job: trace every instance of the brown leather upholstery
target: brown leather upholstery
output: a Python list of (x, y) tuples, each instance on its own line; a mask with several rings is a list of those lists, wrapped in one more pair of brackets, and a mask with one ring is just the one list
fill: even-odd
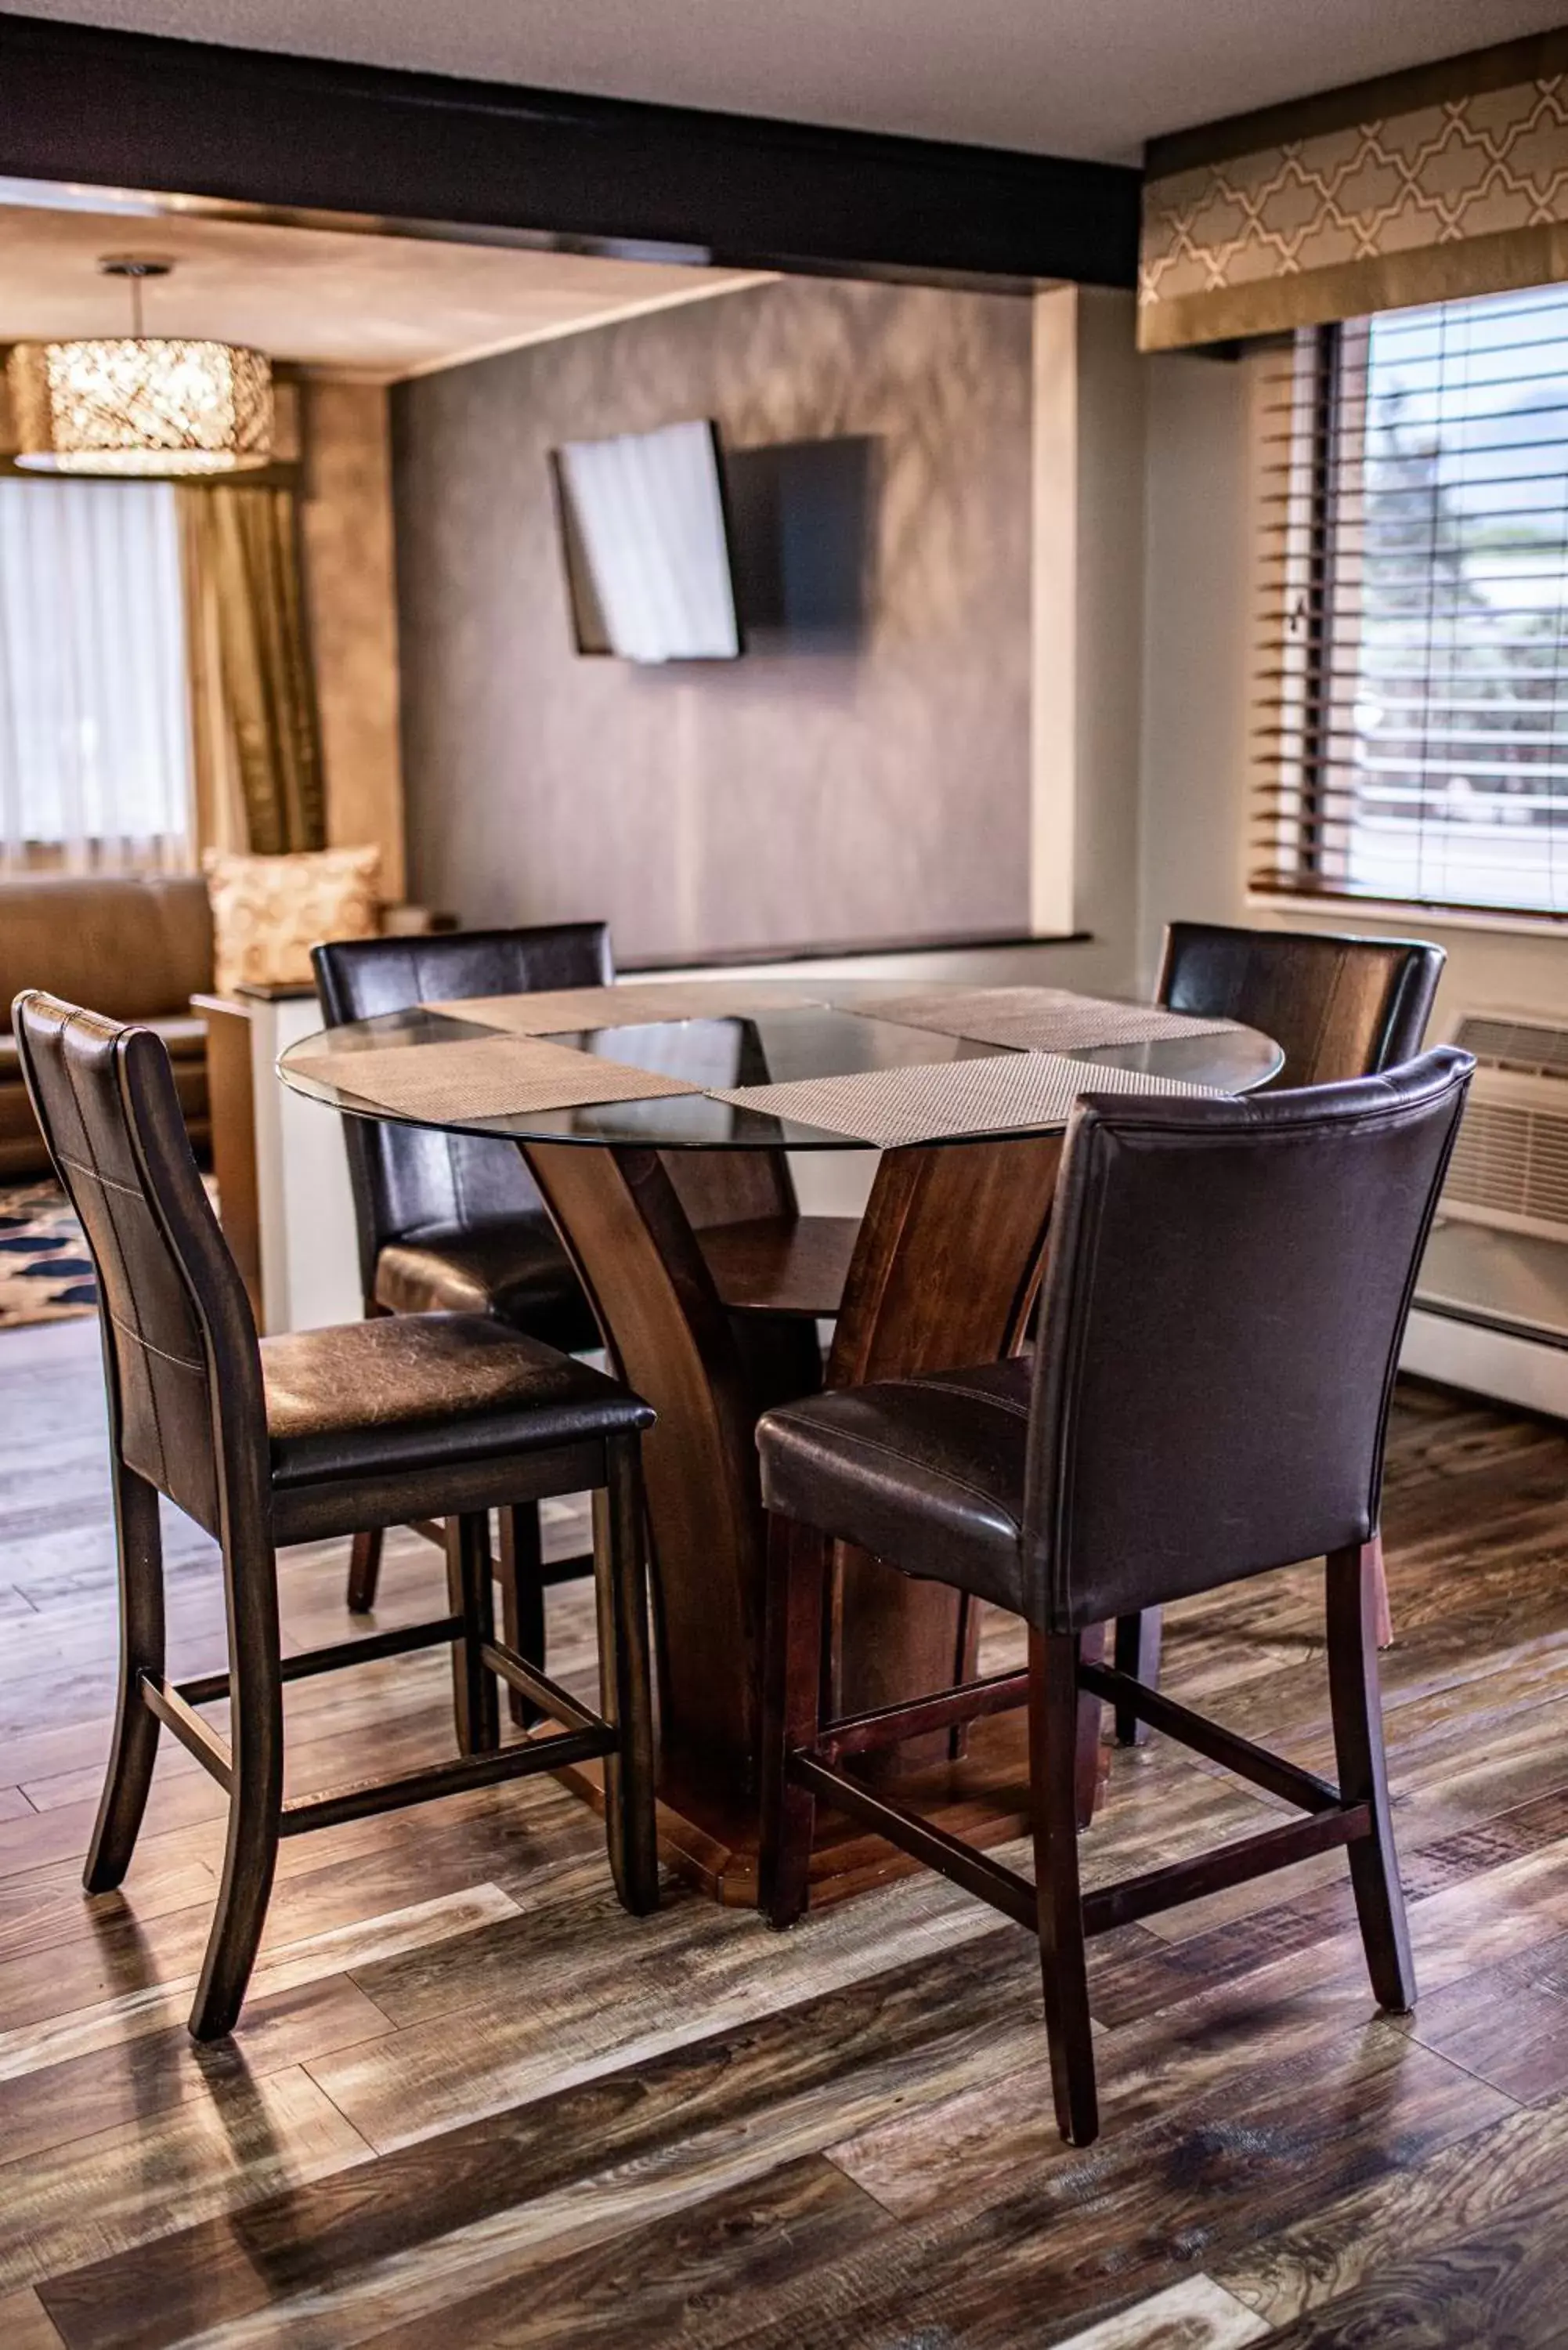
[(1075, 1115), (1059, 1185), (1040, 1347), (1033, 1365), (997, 1366), (826, 1395), (768, 1413), (758, 1429), (768, 1508), (858, 1544), (908, 1572), (930, 1575), (1004, 1603), (1047, 1632), (1066, 1632), (1369, 1539), (1377, 1524), (1386, 1415), (1411, 1292), (1473, 1063), (1447, 1048), (1376, 1079), (1242, 1100), (1091, 1097)]
[(771, 1412), (759, 1427), (768, 1508), (817, 1525), (890, 1560), (908, 1575), (947, 1580), (1019, 1614), (1025, 1606), (1021, 1557), (1033, 1362), (1028, 1358), (841, 1390)]
[(435, 1226), (384, 1245), (376, 1264), (374, 1302), (390, 1314), (443, 1311), (490, 1315), (566, 1350), (595, 1346), (579, 1286), (551, 1227), (543, 1217), (522, 1216), (491, 1224)]
[(435, 1468), (495, 1453), (551, 1450), (601, 1438), (607, 1432), (634, 1433), (652, 1424), (652, 1409), (585, 1365), (481, 1315), (435, 1314), (379, 1320), (263, 1339), (261, 1348), (272, 1474), (277, 1485)]
[(117, 1420), (116, 1447), (126, 1462), (213, 1534), (219, 1527), (220, 1464), (226, 1453), (225, 1426), (240, 1430), (262, 1411), (259, 1355), (248, 1301), (204, 1192), (180, 1112), (168, 1054), (158, 1038), (36, 993), (20, 995), (12, 1010), (25, 1071), (54, 1164), (83, 1227), (99, 1280)]
[[(556, 1767), (556, 1760), (602, 1758), (609, 1856), (620, 1898), (635, 1912), (658, 1906), (639, 1436), (654, 1415), (621, 1385), (488, 1318), (408, 1316), (259, 1342), (244, 1288), (204, 1191), (183, 1124), (167, 1047), (154, 1035), (28, 992), (13, 1006), (23, 1068), (57, 1170), (84, 1226), (100, 1287), (120, 1592), (120, 1677), (111, 1757), (83, 1881), (96, 1894), (122, 1881), (144, 1813), (161, 1727), (172, 1731), (223, 1784), (230, 1801), (223, 1871), (190, 2027), (199, 2040), (226, 2035), (238, 2016), (265, 1921), (280, 1835)], [(452, 1650), (458, 1758), (285, 1803), (283, 1684), (292, 1678), (434, 1645)], [(279, 1544), (380, 1527), (417, 1514), (446, 1519), (448, 1611), (433, 1619), (284, 1659), (278, 1617), (275, 1553)], [(594, 1488), (602, 1713), (560, 1690), (493, 1624), (490, 1516)], [(229, 1670), (182, 1684), (167, 1677), (158, 1494), (175, 1501), (220, 1541), (225, 1588)], [(561, 1735), (501, 1749), (497, 1680), (548, 1717)], [(232, 1711), (228, 1741), (200, 1718), (198, 1708), (227, 1698)]]
[[(181, 1108), (198, 1148), (210, 1139), (204, 1024), (189, 1013), (190, 999), (213, 987), (213, 936), (205, 881), (199, 876), (97, 877), (23, 876), (0, 879), (0, 1008), (26, 989), (48, 989), (57, 997), (100, 1006), (108, 1016), (151, 1026), (164, 1038), (174, 1060)], [(0, 1178), (46, 1172), (49, 1160), (26, 1097), (15, 1037), (0, 1031)]]
[(201, 1180), (177, 1107), (168, 1055), (156, 1036), (33, 993), (15, 1006), (24, 1064), (59, 1175), (80, 1218), (101, 1284), (119, 1417), (118, 1447), (126, 1461), (212, 1532), (219, 1532), (223, 1467), (243, 1476), (254, 1499), (270, 1486), (380, 1475), (567, 1445), (639, 1430), (652, 1414), (617, 1382), (485, 1317), (393, 1317), (258, 1341), (248, 1300)]
[[(562, 1347), (588, 1349), (600, 1343), (592, 1315), (517, 1149), (507, 1140), (428, 1132), (386, 1121), (344, 1118), (344, 1130), (355, 1197), (365, 1296), (395, 1312), (449, 1310), (491, 1313)], [(331, 943), (313, 951), (318, 996), (327, 1023), (337, 1025), (429, 1002), (606, 983), (613, 977), (607, 927), (599, 922)]]
[(1232, 1017), (1272, 1037), (1284, 1049), (1284, 1065), (1273, 1083), (1282, 1088), (1352, 1080), (1409, 1061), (1420, 1051), (1446, 954), (1430, 942), (1178, 922), (1168, 927), (1158, 999), (1174, 1009), (1201, 1015)]

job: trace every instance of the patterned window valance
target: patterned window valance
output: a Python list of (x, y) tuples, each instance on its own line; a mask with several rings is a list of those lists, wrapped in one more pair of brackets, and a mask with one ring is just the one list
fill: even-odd
[(1158, 142), (1150, 150), (1144, 201), (1137, 340), (1146, 351), (1228, 340), (1410, 306), (1568, 279), (1568, 33), (1549, 34)]

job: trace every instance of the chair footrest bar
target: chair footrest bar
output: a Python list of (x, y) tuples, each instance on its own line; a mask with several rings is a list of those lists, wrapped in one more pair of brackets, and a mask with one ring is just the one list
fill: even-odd
[(511, 1688), (529, 1699), (552, 1720), (571, 1731), (600, 1730), (614, 1737), (612, 1727), (503, 1642), (491, 1640), (481, 1645), (482, 1661)]
[[(462, 1637), (464, 1629), (462, 1616), (453, 1615), (302, 1652), (281, 1659), (280, 1677), (286, 1683), (448, 1642)], [(213, 1702), (230, 1695), (230, 1674), (224, 1671), (177, 1684), (177, 1694), (192, 1706)]]
[(595, 1554), (591, 1550), (542, 1562), (538, 1579), (544, 1586), (551, 1586), (585, 1578), (592, 1575), (596, 1567)]
[[(1084, 1932), (1095, 1936), (1366, 1837), (1373, 1832), (1370, 1807), (1360, 1804), (1319, 1813), (1182, 1861), (1086, 1893), (1082, 1901)], [(787, 1757), (787, 1775), (824, 1802), (864, 1822), (878, 1834), (1033, 1932), (1039, 1924), (1035, 1885), (977, 1848), (833, 1769), (814, 1752), (798, 1751)]]
[(1370, 1807), (1361, 1804), (1313, 1815), (1217, 1848), (1188, 1861), (1174, 1864), (1090, 1891), (1083, 1898), (1084, 1931), (1093, 1937), (1142, 1918), (1231, 1887), (1372, 1834)]
[(832, 1769), (811, 1753), (797, 1752), (788, 1757), (789, 1778), (809, 1788), (821, 1800), (863, 1821), (888, 1840), (956, 1882), (1032, 1932), (1037, 1929), (1037, 1902), (1034, 1886), (981, 1850), (898, 1806)]
[(830, 1762), (848, 1754), (872, 1751), (996, 1712), (1012, 1710), (1028, 1702), (1028, 1672), (1021, 1669), (966, 1683), (932, 1697), (912, 1700), (841, 1718), (825, 1726), (813, 1749), (815, 1757)]
[(1078, 1669), (1079, 1684), (1091, 1693), (1132, 1714), (1244, 1779), (1311, 1814), (1332, 1813), (1341, 1808), (1341, 1794), (1333, 1784), (1210, 1721), (1134, 1678), (1111, 1668), (1085, 1661)]
[(281, 1835), (291, 1835), (407, 1806), (436, 1797), (471, 1791), (514, 1778), (544, 1773), (614, 1752), (618, 1742), (614, 1731), (602, 1727), (590, 1731), (578, 1731), (432, 1765), (400, 1779), (349, 1785), (285, 1804), (279, 1824)]
[(231, 1749), (193, 1710), (185, 1691), (161, 1678), (143, 1670), (139, 1680), (142, 1700), (161, 1724), (168, 1728), (226, 1791), (232, 1791), (234, 1773)]

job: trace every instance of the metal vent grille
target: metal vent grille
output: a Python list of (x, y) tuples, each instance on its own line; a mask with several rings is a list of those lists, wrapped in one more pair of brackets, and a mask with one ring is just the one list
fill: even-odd
[(1568, 1111), (1527, 1107), (1491, 1098), (1479, 1087), (1471, 1096), (1459, 1134), (1445, 1188), (1444, 1207), (1521, 1229), (1568, 1232)]
[(1548, 1022), (1497, 1014), (1470, 1014), (1460, 1019), (1452, 1042), (1472, 1054), (1481, 1065), (1519, 1074), (1568, 1077), (1568, 1028)]

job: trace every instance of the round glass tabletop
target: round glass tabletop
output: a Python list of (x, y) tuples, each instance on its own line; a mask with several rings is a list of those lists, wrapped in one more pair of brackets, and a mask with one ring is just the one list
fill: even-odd
[[(910, 1024), (917, 995), (920, 1018), (966, 1017), (981, 994), (1019, 996), (1021, 990), (982, 991), (957, 983), (824, 980), (818, 983), (765, 983), (736, 978), (626, 988), (628, 1015), (662, 995), (680, 1002), (682, 1016), (556, 1029), (519, 1035), (506, 1006), (529, 1007), (531, 998), (491, 999), (482, 1018), (421, 1005), (301, 1038), (278, 1060), (278, 1076), (295, 1091), (350, 1115), (514, 1140), (651, 1149), (839, 1150), (901, 1143), (948, 1143), (1061, 1130), (1077, 1095), (1103, 1086), (1127, 1090), (1125, 1071), (1187, 1087), (1244, 1095), (1277, 1074), (1284, 1056), (1272, 1040), (1248, 1027), (1174, 1030), (1146, 1040), (1074, 1045), (1062, 1055)], [(493, 1103), (515, 1069), (518, 1100), (654, 1078), (671, 1088), (653, 1096), (497, 1111)], [(1087, 1000), (1041, 990), (1071, 1011), (1074, 1034), (1094, 1024)], [(576, 1059), (616, 1065), (612, 1073), (571, 1072), (563, 1047)], [(489, 1049), (454, 1056), (437, 1049), (459, 1045)], [(958, 1069), (954, 1065), (1005, 1062), (1009, 1066)], [(510, 1044), (505, 1071), (495, 1056)]]

